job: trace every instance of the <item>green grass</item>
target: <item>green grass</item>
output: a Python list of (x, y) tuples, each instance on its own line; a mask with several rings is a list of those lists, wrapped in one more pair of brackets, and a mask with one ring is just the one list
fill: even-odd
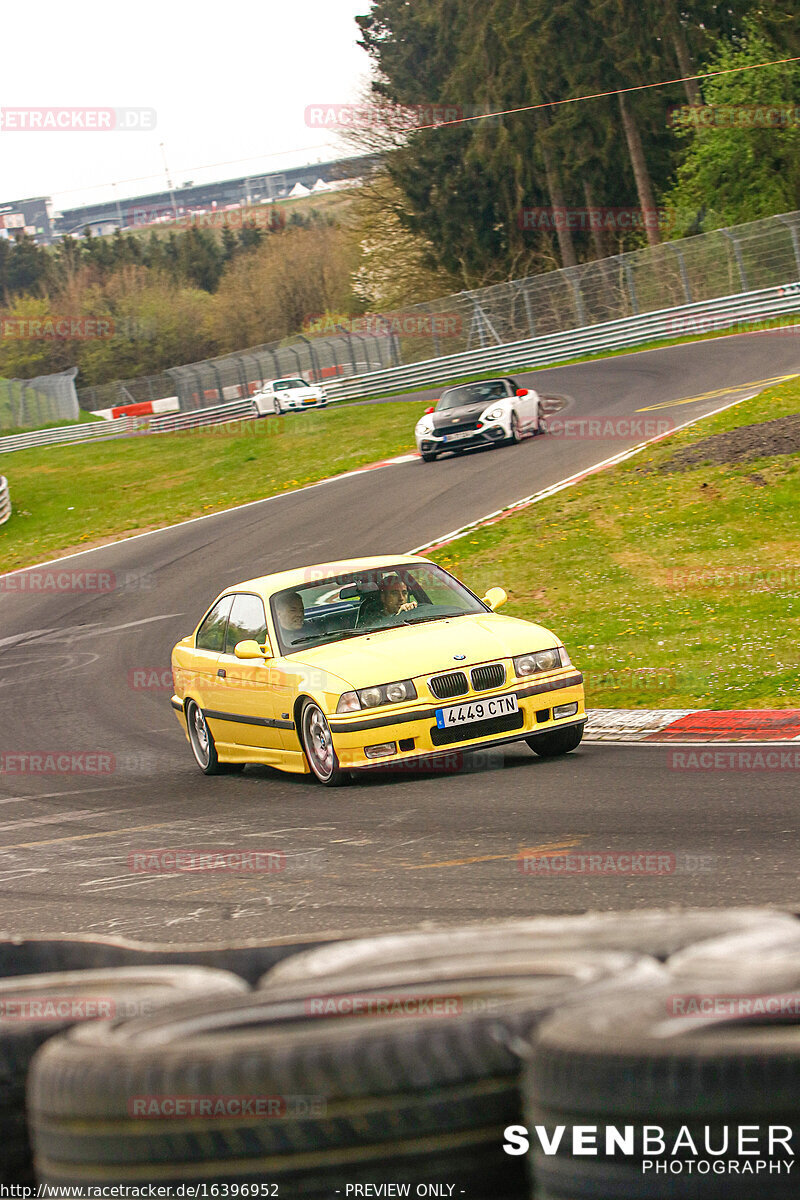
[(561, 637), (586, 678), (587, 703), (594, 707), (693, 708), (789, 707), (800, 705), (800, 542), (797, 513), (800, 490), (800, 455), (785, 455), (719, 466), (706, 461), (686, 471), (661, 474), (654, 470), (680, 448), (735, 427), (800, 411), (800, 381), (771, 389), (716, 416), (701, 421), (621, 465), (436, 551), (431, 556), (463, 579), (481, 596), (489, 586), (502, 585), (510, 596), (504, 612), (541, 623)]
[(42, 447), (2, 456), (0, 469), (8, 478), (13, 507), (11, 520), (0, 527), (0, 571), (13, 569), (92, 545), (103, 539), (125, 536), (277, 494), (365, 464), (414, 449), (413, 425), (425, 406), (421, 403), (304, 413), (182, 433), (153, 435), (86, 445)]

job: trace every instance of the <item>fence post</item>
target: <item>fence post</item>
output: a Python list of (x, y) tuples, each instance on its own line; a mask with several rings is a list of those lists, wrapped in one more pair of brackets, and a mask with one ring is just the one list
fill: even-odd
[(800, 279), (800, 237), (798, 237), (798, 232), (797, 227), (783, 216), (779, 216), (777, 219), (788, 228), (792, 242), (798, 273), (798, 279)]
[(677, 257), (686, 301), (689, 305), (693, 302), (689, 279), (683, 254), (679, 247), (673, 243), (665, 243), (672, 248)]
[(733, 245), (734, 253), (740, 277), (741, 287), (741, 292), (746, 292), (748, 288), (746, 273), (740, 245), (737, 237), (726, 229), (722, 229), (721, 232)]
[(630, 298), (632, 311), (633, 315), (639, 315), (639, 308), (637, 299), (633, 274), (630, 264), (626, 259), (623, 264), (627, 284)]

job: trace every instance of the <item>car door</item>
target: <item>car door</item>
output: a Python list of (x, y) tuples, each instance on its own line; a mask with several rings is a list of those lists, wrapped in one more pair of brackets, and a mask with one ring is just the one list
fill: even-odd
[(182, 663), (174, 681), (183, 696), (194, 699), (203, 710), (214, 705), (216, 700), (218, 679), (217, 674), (219, 657), (224, 647), (227, 625), (233, 596), (227, 595), (219, 599), (208, 612), (198, 628), (193, 647), (187, 654), (182, 653), (175, 657)]
[(242, 660), (235, 657), (235, 645), (242, 641), (254, 641), (261, 645), (270, 643), (263, 600), (258, 594), (241, 592), (234, 595), (227, 626), (224, 648), (218, 659), (217, 670), (218, 685), (216, 690), (219, 706), (215, 711), (215, 721), (222, 741), (257, 750), (259, 758), (266, 758), (265, 751), (282, 749), (280, 715), (277, 711), (278, 698), (271, 684), (271, 660)]

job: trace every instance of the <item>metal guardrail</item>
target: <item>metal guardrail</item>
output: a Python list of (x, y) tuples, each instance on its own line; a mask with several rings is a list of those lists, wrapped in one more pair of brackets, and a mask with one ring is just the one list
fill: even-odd
[(172, 432), (202, 426), (238, 420), (254, 418), (258, 415), (254, 401), (249, 399), (230, 402), (189, 413), (179, 413), (153, 417), (149, 416), (126, 417), (13, 435), (0, 439), (0, 453), (55, 444), (72, 444), (110, 440), (135, 435)]
[(11, 515), (11, 504), (10, 495), (7, 478), (0, 475), (0, 525), (5, 523)]
[(524, 371), (550, 365), (577, 357), (639, 345), (646, 342), (729, 328), (745, 321), (755, 321), (789, 313), (800, 312), (800, 283), (794, 281), (782, 286), (659, 311), (509, 344), (491, 346), (330, 383), (325, 387), (329, 401), (383, 394), (441, 382), (478, 373), (506, 370)]
[(0, 439), (0, 453), (52, 444), (75, 444), (87, 441), (99, 441), (127, 435), (135, 431), (138, 423), (136, 418), (124, 417), (113, 420), (102, 420), (11, 435)]
[[(506, 370), (525, 371), (590, 354), (635, 346), (647, 342), (729, 328), (746, 321), (768, 320), (774, 316), (800, 312), (800, 283), (793, 281), (785, 285), (669, 309), (503, 345), (497, 345), (343, 379), (325, 384), (326, 397), (331, 401), (380, 395), (448, 381), (462, 376)], [(155, 417), (130, 417), (0, 438), (0, 453), (41, 445), (73, 443), (149, 433), (170, 432), (236, 420), (255, 418), (258, 414), (252, 399), (242, 399), (198, 410)]]

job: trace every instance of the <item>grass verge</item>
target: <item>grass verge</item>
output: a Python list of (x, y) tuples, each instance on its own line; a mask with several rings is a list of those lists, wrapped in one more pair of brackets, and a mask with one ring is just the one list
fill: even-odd
[(660, 708), (780, 708), (800, 705), (800, 542), (797, 513), (800, 482), (800, 455), (793, 453), (719, 464), (714, 448), (699, 463), (680, 470), (668, 465), (677, 451), (734, 428), (794, 414), (800, 410), (800, 382), (791, 381), (680, 432), (629, 461), (436, 551), (430, 556), (464, 579), (480, 596), (492, 585), (505, 586), (510, 598), (504, 612), (542, 623), (561, 637), (586, 679), (587, 703), (593, 707)]
[(371, 462), (414, 450), (413, 424), (425, 406), (421, 402), (415, 405), (365, 407), (349, 411), (334, 409), (149, 436), (73, 446), (53, 446), (15, 452), (2, 458), (2, 473), (8, 477), (13, 509), (12, 518), (0, 528), (0, 572), (91, 546), (107, 539), (130, 535), (280, 493)]

